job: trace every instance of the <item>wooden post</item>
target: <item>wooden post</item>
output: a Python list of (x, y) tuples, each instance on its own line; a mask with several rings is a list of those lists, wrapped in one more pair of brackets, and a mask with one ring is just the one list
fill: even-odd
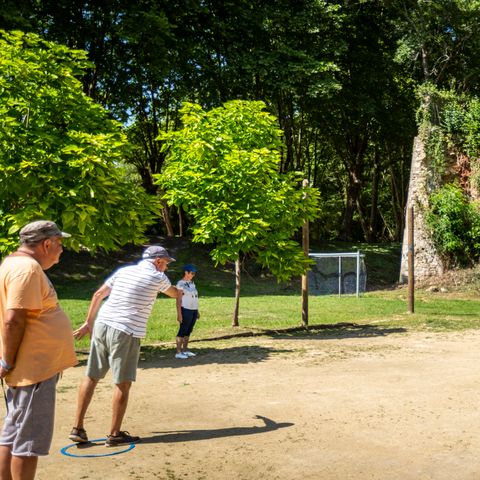
[(414, 313), (414, 284), (415, 280), (414, 273), (414, 209), (412, 205), (408, 210), (408, 273), (408, 313)]
[(234, 310), (232, 322), (232, 327), (239, 327), (239, 302), (240, 298), (241, 280), (241, 268), (240, 253), (235, 262), (235, 297)]
[[(302, 277), (302, 282), (301, 280), (302, 288), (302, 326), (308, 327), (308, 271)], [(302, 229), (302, 236), (303, 250), (304, 254), (308, 259), (309, 253), (309, 223), (308, 219), (305, 219)], [(308, 186), (308, 180), (304, 179), (302, 183), (303, 190)], [(304, 200), (306, 197), (306, 192), (304, 192)]]

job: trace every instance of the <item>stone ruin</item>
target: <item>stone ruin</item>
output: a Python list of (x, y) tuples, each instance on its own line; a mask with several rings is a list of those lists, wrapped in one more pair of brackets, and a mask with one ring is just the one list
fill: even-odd
[(444, 274), (444, 265), (432, 242), (425, 222), (424, 213), (428, 206), (428, 196), (431, 189), (429, 185), (430, 175), (426, 154), (425, 141), (426, 135), (419, 134), (415, 139), (413, 149), (407, 201), (405, 213), (405, 223), (401, 255), (400, 283), (405, 283), (408, 279), (408, 230), (407, 213), (412, 205), (414, 209), (414, 268), (415, 278), (419, 279)]

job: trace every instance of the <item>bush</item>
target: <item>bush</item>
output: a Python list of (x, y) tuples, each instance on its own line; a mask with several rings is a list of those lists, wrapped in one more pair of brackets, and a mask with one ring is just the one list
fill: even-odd
[(463, 126), (463, 131), (465, 138), (467, 154), (472, 158), (477, 158), (480, 153), (480, 100), (474, 98), (470, 103), (465, 118)]
[(430, 206), (426, 216), (427, 225), (429, 226), (434, 244), (440, 253), (450, 266), (463, 266), (472, 265), (480, 256), (480, 213), (476, 205), (471, 202), (458, 185), (452, 184), (446, 184), (430, 196)]

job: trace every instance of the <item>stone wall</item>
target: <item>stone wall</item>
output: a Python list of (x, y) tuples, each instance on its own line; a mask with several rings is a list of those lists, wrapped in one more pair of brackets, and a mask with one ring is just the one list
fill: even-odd
[[(415, 138), (412, 155), (412, 160), (407, 201), (406, 214), (412, 205), (414, 208), (414, 268), (415, 278), (420, 279), (441, 274), (444, 272), (444, 266), (431, 241), (426, 226), (424, 216), (424, 212), (428, 205), (429, 182), (430, 178), (427, 166), (425, 149), (424, 136), (420, 134)], [(408, 279), (408, 233), (407, 214), (406, 217), (402, 246), (400, 276), (399, 281), (404, 284)]]

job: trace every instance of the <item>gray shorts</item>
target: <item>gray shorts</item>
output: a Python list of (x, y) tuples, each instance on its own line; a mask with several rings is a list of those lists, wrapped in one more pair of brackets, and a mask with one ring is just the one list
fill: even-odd
[(136, 373), (140, 352), (140, 339), (127, 334), (121, 331), (101, 323), (95, 323), (92, 336), (90, 352), (87, 365), (86, 375), (91, 378), (96, 379), (103, 379), (111, 367), (114, 384), (119, 384), (125, 382), (131, 382), (136, 380)]
[(56, 384), (60, 375), (57, 374), (49, 379), (42, 382), (24, 387), (9, 387), (6, 392), (8, 408), (0, 438), (0, 445), (10, 447), (12, 456), (41, 456), (48, 455), (53, 435), (55, 408)]

